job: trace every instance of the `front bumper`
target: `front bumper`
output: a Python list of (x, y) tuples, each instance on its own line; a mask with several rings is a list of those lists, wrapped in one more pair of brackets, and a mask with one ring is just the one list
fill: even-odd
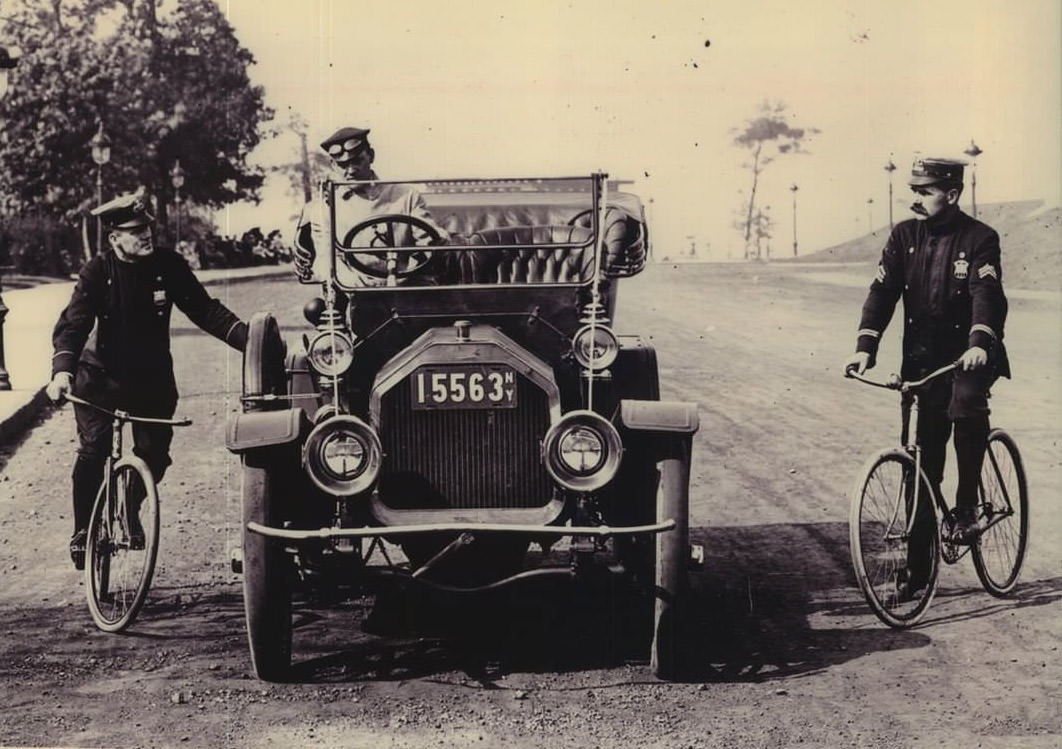
[(590, 536), (604, 538), (626, 535), (653, 534), (669, 531), (677, 526), (673, 518), (658, 523), (634, 526), (553, 526), (534, 524), (470, 523), (455, 522), (350, 528), (289, 529), (272, 527), (253, 522), (247, 523), (247, 529), (255, 533), (273, 538), (296, 541), (330, 539), (400, 536), (404, 535), (430, 533), (507, 533), (529, 535)]

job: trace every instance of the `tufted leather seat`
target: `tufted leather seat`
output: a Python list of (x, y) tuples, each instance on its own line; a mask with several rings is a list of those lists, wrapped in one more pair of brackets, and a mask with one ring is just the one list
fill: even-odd
[[(461, 282), (482, 284), (537, 283), (575, 283), (588, 280), (593, 272), (593, 245), (581, 246), (593, 237), (589, 228), (564, 225), (546, 225), (542, 226), (514, 226), (490, 229), (475, 232), (469, 236), (469, 245), (497, 245), (514, 246), (512, 250), (469, 250), (460, 260)], [(543, 247), (537, 245), (565, 245)]]
[[(641, 271), (646, 263), (646, 244), (642, 235), (641, 223), (620, 209), (610, 206), (605, 212), (603, 220), (605, 257), (604, 264), (606, 275), (614, 277), (630, 277)], [(590, 211), (583, 211), (571, 220), (577, 226), (588, 227), (592, 226), (592, 216)]]

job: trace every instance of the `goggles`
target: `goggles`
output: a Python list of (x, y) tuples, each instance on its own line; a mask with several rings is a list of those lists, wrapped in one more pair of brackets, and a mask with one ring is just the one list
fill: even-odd
[(338, 163), (342, 163), (350, 160), (365, 144), (364, 140), (354, 138), (338, 143), (334, 143), (328, 146), (327, 153)]

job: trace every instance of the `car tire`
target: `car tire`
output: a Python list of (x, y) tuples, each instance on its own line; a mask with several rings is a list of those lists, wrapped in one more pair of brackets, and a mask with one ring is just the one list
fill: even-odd
[[(260, 312), (253, 315), (248, 324), (248, 332), (243, 359), (243, 396), (284, 395), (287, 391), (287, 376), (285, 370), (285, 346), (276, 320), (270, 313)], [(245, 412), (287, 407), (288, 403), (281, 401), (245, 400), (243, 405)]]
[(246, 624), (252, 662), (256, 677), (268, 681), (284, 681), (290, 671), (292, 643), (292, 562), (280, 541), (249, 530), (247, 524), (252, 522), (267, 526), (277, 523), (278, 470), (270, 466), (283, 464), (259, 453), (245, 456), (242, 476), (243, 526), (243, 589)]
[(688, 508), (689, 504), (690, 442), (688, 438), (670, 437), (659, 462), (660, 477), (657, 506), (657, 522), (675, 519), (675, 528), (657, 534), (655, 561), (655, 603), (651, 652), (651, 671), (659, 678), (670, 681), (680, 677), (684, 654), (682, 646), (683, 612), (689, 588), (688, 570), (689, 536)]
[[(261, 680), (284, 681), (290, 669), (292, 640), (291, 608), (293, 564), (280, 541), (249, 530), (247, 524), (252, 522), (267, 526), (277, 526), (284, 520), (279, 501), (286, 494), (280, 490), (282, 472), (297, 464), (295, 457), (283, 454), (282, 447), (248, 452), (243, 457), (242, 498), (243, 591), (247, 632), (254, 672)], [(243, 395), (283, 394), (286, 390), (284, 367), (284, 347), (275, 318), (269, 313), (257, 313), (250, 319), (243, 363)], [(244, 411), (258, 411), (279, 407), (275, 401), (244, 401)]]

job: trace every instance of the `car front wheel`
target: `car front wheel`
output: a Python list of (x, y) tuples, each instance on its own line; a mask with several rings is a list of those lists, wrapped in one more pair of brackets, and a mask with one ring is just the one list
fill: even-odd
[(676, 527), (657, 534), (655, 561), (655, 604), (651, 658), (651, 669), (658, 678), (672, 680), (679, 676), (683, 655), (681, 644), (682, 614), (689, 587), (688, 572), (689, 536), (688, 508), (689, 504), (690, 442), (688, 438), (672, 436), (658, 464), (660, 472), (657, 507), (657, 522), (673, 519)]
[(292, 561), (279, 541), (248, 529), (247, 524), (252, 522), (268, 526), (276, 524), (278, 471), (259, 455), (248, 455), (244, 457), (243, 476), (243, 589), (247, 632), (254, 671), (258, 678), (269, 681), (283, 681), (287, 676), (291, 663), (292, 635), (291, 607), (292, 587)]

